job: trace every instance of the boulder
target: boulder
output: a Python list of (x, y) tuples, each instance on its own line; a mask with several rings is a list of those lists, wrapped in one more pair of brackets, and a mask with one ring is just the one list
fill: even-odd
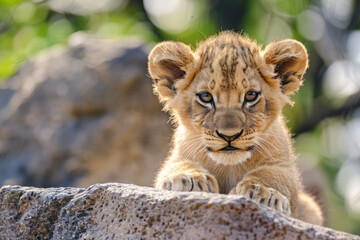
[(238, 196), (195, 192), (190, 193), (166, 191), (126, 184), (109, 183), (107, 184), (98, 184), (85, 188), (40, 188), (13, 186), (3, 186), (0, 190), (0, 239), (99, 239), (288, 239), (360, 239), (360, 237), (318, 226), (313, 225), (276, 213), (269, 209), (260, 207), (256, 204)]
[(82, 33), (75, 33), (69, 40), (69, 47), (65, 49), (55, 49), (24, 63), (15, 75), (3, 83), (0, 88), (0, 185), (9, 184), (43, 187), (70, 186), (88, 186), (95, 183), (114, 181), (150, 186), (157, 170), (168, 152), (171, 130), (167, 115), (161, 111), (161, 106), (152, 92), (151, 80), (147, 76), (147, 62), (148, 48), (143, 43), (114, 41), (94, 38)]

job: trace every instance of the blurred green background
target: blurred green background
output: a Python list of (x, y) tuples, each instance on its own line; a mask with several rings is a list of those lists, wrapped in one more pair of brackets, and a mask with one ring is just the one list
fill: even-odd
[(305, 77), (305, 83), (297, 95), (293, 97), (296, 103), (294, 107), (286, 107), (284, 112), (288, 120), (288, 125), (294, 134), (296, 151), (299, 155), (299, 161), (319, 169), (320, 179), (323, 175), (328, 217), (328, 224), (332, 228), (360, 235), (360, 42), (360, 0), (321, 0), (316, 1), (304, 0), (258, 0), (254, 1), (206, 0), (146, 0), (142, 1), (118, 0), (34, 0), (30, 1), (12, 0), (0, 0), (0, 82), (13, 75), (24, 61), (51, 48), (66, 47), (68, 38), (73, 32), (84, 31), (100, 37), (154, 43), (164, 40), (175, 40), (182, 41), (195, 47), (196, 43), (222, 30), (230, 29), (247, 34), (263, 45), (280, 38), (294, 38), (304, 43), (309, 51), (310, 59), (310, 67)]

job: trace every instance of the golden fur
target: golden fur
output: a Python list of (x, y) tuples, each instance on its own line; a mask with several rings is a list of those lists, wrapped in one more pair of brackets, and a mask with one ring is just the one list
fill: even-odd
[(284, 105), (291, 102), (288, 97), (301, 86), (303, 76), (308, 66), (308, 57), (305, 47), (298, 41), (287, 39), (270, 43), (263, 52), (257, 43), (248, 38), (232, 32), (223, 32), (216, 36), (212, 37), (200, 43), (195, 51), (183, 43), (167, 41), (157, 45), (149, 55), (149, 71), (154, 83), (154, 90), (163, 104), (165, 110), (170, 112), (176, 126), (171, 153), (162, 166), (155, 181), (155, 187), (168, 190), (220, 192), (226, 194), (239, 194), (276, 210), (302, 220), (321, 225), (323, 221), (320, 209), (313, 199), (303, 192), (295, 164), (291, 138), (285, 125), (281, 111)]

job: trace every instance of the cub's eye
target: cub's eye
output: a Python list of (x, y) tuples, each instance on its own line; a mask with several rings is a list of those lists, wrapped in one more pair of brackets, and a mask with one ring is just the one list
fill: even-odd
[(258, 97), (259, 93), (252, 90), (251, 90), (247, 92), (245, 96), (245, 101), (248, 102), (254, 102)]
[(201, 102), (202, 101), (204, 103), (209, 103), (213, 101), (213, 97), (212, 96), (209, 92), (205, 91), (206, 92), (202, 92), (198, 94), (197, 95)]

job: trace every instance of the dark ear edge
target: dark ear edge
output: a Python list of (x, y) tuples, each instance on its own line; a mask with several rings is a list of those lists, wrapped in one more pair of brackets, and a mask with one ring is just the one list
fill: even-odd
[(280, 79), (280, 84), (283, 94), (290, 95), (297, 91), (302, 84), (303, 77), (308, 67), (308, 55), (306, 49), (303, 44), (295, 40), (291, 39), (284, 39), (286, 40), (276, 41), (271, 43), (266, 47), (264, 55), (265, 60), (267, 64), (274, 64), (274, 72), (276, 75), (274, 78)]
[(148, 62), (148, 67), (150, 75), (153, 80), (154, 86), (154, 90), (159, 96), (161, 101), (167, 100), (173, 96), (177, 92), (174, 86), (177, 81), (185, 77), (187, 70), (187, 66), (194, 60), (194, 56), (192, 51), (190, 47), (180, 42), (165, 41), (155, 46), (149, 55)]

